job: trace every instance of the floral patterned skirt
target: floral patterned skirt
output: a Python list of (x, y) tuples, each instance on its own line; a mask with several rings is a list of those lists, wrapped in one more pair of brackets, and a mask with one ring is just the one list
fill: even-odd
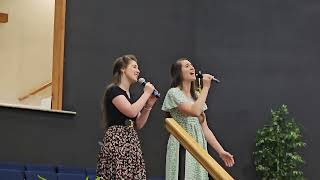
[(146, 175), (145, 164), (142, 153), (140, 143), (137, 132), (134, 128), (125, 126), (117, 126), (119, 125), (109, 127), (106, 132), (103, 140), (103, 144), (100, 151), (98, 155), (97, 171), (97, 175), (105, 180), (118, 180), (122, 179), (129, 180), (127, 179), (146, 180)]

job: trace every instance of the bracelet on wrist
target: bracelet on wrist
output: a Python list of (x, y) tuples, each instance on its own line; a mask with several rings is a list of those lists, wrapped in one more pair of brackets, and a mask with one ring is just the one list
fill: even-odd
[(152, 107), (148, 107), (144, 106), (144, 109), (149, 111), (153, 108)]

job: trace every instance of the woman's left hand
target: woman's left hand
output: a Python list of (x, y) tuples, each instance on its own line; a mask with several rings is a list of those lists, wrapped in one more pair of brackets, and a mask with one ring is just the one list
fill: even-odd
[(233, 166), (235, 162), (234, 161), (233, 155), (232, 155), (228, 152), (226, 151), (224, 151), (219, 154), (220, 157), (224, 162), (227, 167), (231, 167)]

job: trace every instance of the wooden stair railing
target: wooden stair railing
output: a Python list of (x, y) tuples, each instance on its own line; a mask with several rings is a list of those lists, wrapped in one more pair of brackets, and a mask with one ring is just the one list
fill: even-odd
[(50, 83), (47, 83), (42, 86), (41, 87), (31, 91), (31, 92), (25, 95), (18, 98), (20, 102), (21, 101), (22, 101), (26, 99), (32, 95), (34, 95), (43, 90), (51, 86), (52, 84), (52, 82), (48, 82)]
[(192, 136), (185, 131), (173, 118), (166, 118), (165, 121), (165, 126), (168, 131), (174, 136), (187, 151), (202, 165), (215, 180), (234, 180), (213, 158), (209, 155), (207, 151), (202, 148), (192, 137)]

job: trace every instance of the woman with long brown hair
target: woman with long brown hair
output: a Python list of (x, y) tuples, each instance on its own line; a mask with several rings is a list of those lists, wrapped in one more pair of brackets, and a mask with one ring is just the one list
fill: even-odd
[(154, 86), (148, 82), (144, 88), (144, 92), (137, 101), (134, 101), (130, 93), (130, 86), (138, 81), (140, 71), (137, 62), (137, 58), (133, 55), (125, 55), (116, 59), (113, 66), (113, 79), (111, 84), (106, 89), (102, 104), (103, 120), (106, 130), (100, 152), (98, 155), (97, 174), (100, 177), (105, 180), (116, 179), (138, 179), (136, 180), (146, 179), (145, 163), (143, 158), (139, 140), (136, 129), (141, 129), (145, 124), (152, 108), (156, 101), (156, 97), (152, 96)]
[[(174, 63), (171, 67), (171, 74), (172, 80), (171, 87), (168, 91), (162, 106), (162, 110), (166, 112), (171, 117), (175, 119), (206, 151), (207, 149), (207, 142), (215, 149), (224, 162), (226, 166), (231, 167), (234, 163), (233, 155), (223, 149), (210, 129), (207, 124), (206, 117), (204, 112), (207, 108), (205, 102), (211, 85), (211, 81), (215, 78), (209, 74), (203, 74), (203, 89), (197, 94), (195, 90), (195, 84), (196, 76), (194, 66), (185, 58), (181, 58)], [(191, 180), (208, 180), (208, 174), (204, 168), (187, 152), (180, 145), (178, 141), (171, 135), (170, 135), (167, 146), (166, 165), (166, 180), (176, 180), (180, 179)]]

